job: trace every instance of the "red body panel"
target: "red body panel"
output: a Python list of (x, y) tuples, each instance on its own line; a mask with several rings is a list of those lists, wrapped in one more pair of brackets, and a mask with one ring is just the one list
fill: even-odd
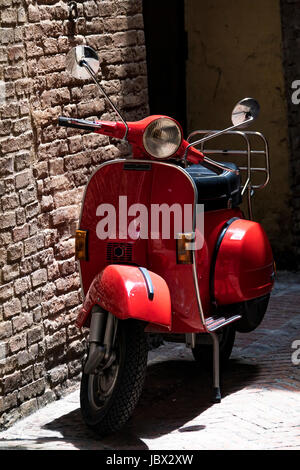
[(212, 266), (212, 262), (213, 254), (219, 235), (222, 230), (222, 228), (227, 221), (234, 217), (243, 218), (243, 214), (239, 208), (235, 208), (233, 209), (227, 209), (205, 212), (204, 219), (204, 245), (203, 250), (195, 253), (197, 268), (197, 276), (200, 293), (205, 317), (209, 317), (212, 312), (212, 302), (210, 290), (210, 277)]
[(215, 298), (219, 304), (231, 304), (263, 296), (271, 291), (274, 281), (274, 268), (272, 252), (270, 245), (265, 232), (261, 225), (255, 222), (246, 220), (235, 220), (229, 227), (222, 241), (217, 257), (215, 269)]
[[(81, 214), (80, 229), (88, 231), (88, 261), (80, 261), (82, 286), (86, 299), (77, 323), (81, 326), (88, 324), (88, 315), (93, 303), (99, 303), (120, 318), (139, 318), (149, 322), (147, 331), (180, 333), (197, 332), (206, 332), (205, 317), (210, 317), (212, 313), (211, 280), (212, 259), (216, 244), (225, 222), (234, 217), (241, 218), (230, 225), (222, 241), (216, 261), (214, 286), (216, 299), (219, 305), (238, 302), (263, 295), (272, 290), (273, 257), (265, 233), (259, 224), (242, 219), (243, 215), (239, 208), (206, 212), (204, 222), (204, 240), (202, 248), (195, 251), (195, 267), (191, 264), (178, 264), (176, 257), (176, 241), (173, 237), (164, 238), (160, 232), (158, 239), (138, 237), (135, 241), (126, 237), (120, 238), (119, 230), (125, 211), (119, 213), (119, 196), (127, 195), (127, 206), (138, 203), (145, 205), (150, 210), (151, 204), (166, 204), (170, 207), (174, 204), (179, 204), (183, 214), (185, 204), (195, 205), (197, 195), (193, 181), (183, 169), (175, 165), (152, 161), (148, 161), (145, 169), (133, 169), (129, 165), (141, 163), (133, 160), (115, 160), (103, 164), (92, 177), (87, 186)], [(108, 266), (117, 261), (109, 258), (109, 247), (115, 244), (123, 244), (130, 248), (130, 258), (116, 263), (146, 267), (151, 273), (155, 287), (155, 303), (150, 304), (146, 294), (145, 284), (138, 268), (130, 266)], [(98, 206), (103, 203), (110, 204), (116, 208), (116, 232), (119, 238), (99, 239), (97, 235), (97, 225), (100, 218), (96, 215)], [(136, 283), (136, 299), (132, 298), (126, 282), (127, 276), (129, 284), (134, 278)], [(199, 289), (204, 318), (202, 317), (195, 289)], [(172, 320), (168, 316), (167, 291), (170, 295)], [(193, 231), (192, 224), (183, 231)], [(161, 289), (161, 306), (158, 293)], [(128, 224), (132, 220), (128, 217)]]
[[(152, 162), (147, 162), (152, 169), (143, 171), (129, 170), (124, 170), (124, 164), (129, 161), (114, 161), (103, 165), (92, 177), (87, 186), (83, 204), (80, 226), (81, 230), (88, 230), (88, 261), (81, 261), (80, 265), (83, 290), (86, 295), (95, 277), (111, 262), (107, 257), (108, 243), (125, 243), (132, 246), (132, 255), (131, 264), (145, 267), (165, 280), (169, 288), (172, 302), (172, 331), (176, 332), (193, 331), (206, 331), (201, 321), (196, 296), (192, 265), (178, 265), (176, 257), (176, 242), (175, 238), (163, 239), (161, 233), (158, 239), (116, 239), (101, 240), (97, 237), (96, 229), (99, 219), (96, 215), (97, 207), (102, 203), (108, 203), (119, 208), (119, 195), (126, 195), (128, 207), (135, 203), (141, 203), (150, 209), (150, 204), (169, 204), (178, 203), (183, 208), (184, 204), (195, 204), (195, 195), (193, 183), (185, 171), (174, 165)], [(189, 226), (186, 231), (191, 231), (193, 226)], [(117, 233), (118, 233), (120, 219), (117, 223)]]
[(118, 318), (123, 319), (132, 318), (142, 320), (163, 326), (170, 330), (171, 328), (171, 302), (169, 290), (165, 281), (158, 275), (149, 271), (148, 272), (152, 282), (154, 293), (153, 300), (149, 299), (147, 286), (143, 275), (138, 267), (122, 265), (109, 265), (100, 273), (94, 278), (84, 302), (82, 310), (79, 315), (76, 323), (78, 327), (82, 327), (85, 323), (93, 306), (98, 304)]

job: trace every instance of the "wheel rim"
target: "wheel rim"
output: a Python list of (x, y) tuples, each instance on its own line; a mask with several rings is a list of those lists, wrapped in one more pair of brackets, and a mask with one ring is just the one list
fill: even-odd
[(88, 396), (91, 407), (96, 411), (101, 410), (106, 404), (110, 398), (114, 390), (115, 386), (117, 380), (120, 367), (120, 360), (119, 347), (116, 353), (115, 358), (109, 367), (101, 369), (94, 374), (89, 376), (88, 383)]

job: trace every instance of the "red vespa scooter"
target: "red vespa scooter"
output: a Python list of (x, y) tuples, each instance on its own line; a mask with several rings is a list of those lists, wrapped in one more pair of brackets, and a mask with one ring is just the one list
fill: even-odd
[[(120, 118), (118, 122), (88, 121), (66, 117), (59, 117), (59, 125), (81, 129), (127, 140), (132, 146), (132, 158), (106, 161), (97, 169), (88, 182), (83, 199), (79, 228), (76, 232), (76, 256), (79, 262), (84, 302), (76, 322), (77, 326), (89, 328), (88, 350), (83, 369), (80, 394), (82, 415), (87, 425), (103, 436), (121, 428), (133, 412), (141, 393), (147, 364), (147, 333), (159, 333), (168, 341), (185, 342), (199, 363), (211, 362), (213, 366), (213, 401), (220, 402), (219, 363), (229, 359), (236, 332), (249, 332), (256, 328), (264, 318), (274, 281), (274, 264), (271, 248), (263, 228), (252, 220), (251, 197), (254, 190), (265, 186), (269, 179), (268, 147), (264, 137), (256, 132), (243, 132), (235, 130), (249, 124), (258, 116), (259, 104), (250, 98), (240, 101), (232, 113), (233, 126), (221, 131), (196, 131), (205, 135), (192, 144), (183, 139), (181, 127), (174, 119), (164, 116), (150, 116), (138, 122), (126, 122), (96, 79), (99, 62), (96, 52), (88, 46), (77, 46), (67, 55), (67, 68), (74, 77), (93, 79)], [(242, 136), (246, 144), (246, 151), (204, 150), (204, 144), (211, 139), (226, 134)], [(234, 163), (222, 164), (207, 158), (209, 154), (244, 155), (247, 159), (247, 166), (238, 168)], [(266, 163), (263, 168), (251, 168), (251, 159), (254, 154), (264, 157)], [(250, 141), (253, 136), (264, 141), (264, 150), (252, 151)], [(243, 195), (247, 195), (249, 216), (247, 220), (239, 207)], [(254, 185), (251, 178), (254, 171), (266, 176), (264, 182)], [(246, 171), (246, 181), (242, 186), (240, 174)], [(196, 149), (195, 145), (201, 145), (201, 152)]]

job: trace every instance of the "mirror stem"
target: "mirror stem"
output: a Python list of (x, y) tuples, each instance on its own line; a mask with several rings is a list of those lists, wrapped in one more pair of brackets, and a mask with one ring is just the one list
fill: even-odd
[(207, 141), (213, 138), (223, 134), (227, 132), (238, 128), (242, 126), (246, 126), (246, 125), (251, 123), (254, 119), (255, 118), (251, 117), (245, 121), (241, 123), (222, 130), (208, 135), (197, 141), (190, 143), (186, 148), (184, 158), (185, 159), (187, 158), (188, 150), (191, 146), (195, 146)]
[(124, 135), (123, 140), (126, 140), (128, 132), (128, 126), (125, 120), (122, 116), (109, 97), (99, 83), (94, 72), (89, 65), (84, 59), (82, 59), (79, 65), (85, 67), (91, 76), (94, 82), (98, 87), (107, 100), (111, 106), (112, 108), (121, 120), (125, 126), (126, 130)]

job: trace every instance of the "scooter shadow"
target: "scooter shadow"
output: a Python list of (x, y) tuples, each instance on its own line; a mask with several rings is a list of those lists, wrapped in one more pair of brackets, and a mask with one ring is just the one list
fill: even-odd
[[(200, 368), (193, 360), (168, 360), (148, 366), (146, 379), (142, 395), (133, 415), (121, 431), (109, 437), (101, 439), (85, 427), (78, 409), (47, 424), (45, 428), (61, 432), (65, 441), (72, 444), (75, 448), (89, 450), (95, 449), (118, 450), (138, 450), (149, 449), (143, 439), (153, 439), (176, 430), (180, 432), (188, 432), (199, 431), (205, 428), (201, 423), (201, 414), (210, 407), (220, 405), (212, 403), (211, 372)], [(221, 376), (222, 398), (252, 384), (255, 380), (259, 373), (259, 365), (232, 359), (223, 370)], [(184, 425), (197, 417), (197, 425), (186, 426)]]

